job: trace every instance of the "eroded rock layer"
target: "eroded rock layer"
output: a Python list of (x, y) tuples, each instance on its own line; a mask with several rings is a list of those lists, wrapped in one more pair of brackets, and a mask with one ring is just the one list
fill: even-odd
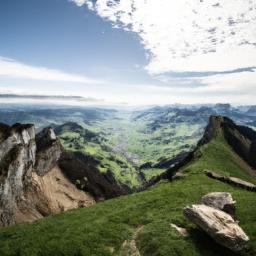
[(248, 242), (249, 238), (235, 220), (228, 214), (224, 212), (214, 208), (201, 204), (199, 205), (193, 205), (189, 207), (184, 208), (184, 215), (203, 230), (209, 235), (218, 243), (228, 248), (233, 251), (238, 252), (244, 249)]
[(7, 226), (26, 221), (32, 221), (51, 214), (55, 214), (69, 209), (88, 206), (94, 203), (94, 199), (91, 195), (80, 190), (65, 177), (57, 163), (62, 153), (62, 148), (52, 129), (46, 128), (36, 136), (34, 125), (28, 125), (16, 124), (11, 127), (0, 123), (0, 226)]

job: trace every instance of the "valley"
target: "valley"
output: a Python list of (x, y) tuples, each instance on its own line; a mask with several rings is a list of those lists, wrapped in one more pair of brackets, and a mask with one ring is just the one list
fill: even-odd
[[(22, 224), (6, 228), (0, 230), (0, 255), (68, 255), (123, 255), (128, 256), (132, 250), (144, 256), (161, 255), (226, 256), (252, 256), (256, 254), (255, 217), (255, 210), (256, 201), (254, 192), (212, 179), (205, 174), (205, 170), (213, 170), (221, 175), (236, 177), (248, 182), (256, 183), (253, 166), (249, 165), (246, 159), (247, 154), (253, 151), (253, 139), (256, 135), (253, 131), (236, 125), (229, 119), (218, 116), (213, 116), (198, 144), (185, 161), (181, 162), (178, 170), (171, 168), (166, 172), (168, 179), (162, 176), (158, 182), (141, 192), (123, 196), (105, 201), (86, 208), (71, 210), (55, 216), (50, 216), (30, 224)], [(183, 208), (189, 205), (197, 203), (204, 194), (217, 191), (229, 192), (236, 202), (236, 211), (235, 218), (250, 239), (244, 250), (238, 253), (222, 246), (183, 216)], [(232, 134), (237, 140), (237, 145), (245, 141), (250, 142), (251, 148), (246, 149), (242, 156), (237, 153), (239, 148), (235, 147), (229, 139)], [(186, 231), (188, 235), (182, 236), (172, 225), (180, 227)], [(68, 134), (68, 138), (76, 136)], [(93, 134), (89, 134), (91, 139)]]
[(249, 126), (252, 128), (256, 128), (256, 114), (254, 106), (243, 106), (235, 107), (228, 104), (198, 105), (178, 105), (137, 109), (123, 109), (87, 107), (48, 106), (46, 105), (38, 106), (6, 104), (0, 106), (0, 122), (11, 125), (18, 122), (25, 123), (34, 123), (37, 131), (49, 126), (53, 127), (57, 132), (65, 149), (75, 152), (81, 152), (96, 158), (99, 163), (98, 168), (102, 173), (111, 172), (119, 183), (127, 186), (131, 188), (136, 188), (157, 175), (161, 174), (173, 164), (171, 160), (175, 157), (181, 158), (195, 147), (198, 141), (202, 136), (210, 115), (222, 115), (230, 117), (239, 124)]

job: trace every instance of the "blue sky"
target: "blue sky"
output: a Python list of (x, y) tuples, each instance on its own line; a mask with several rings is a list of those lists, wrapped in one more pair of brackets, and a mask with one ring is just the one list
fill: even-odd
[(8, 93), (54, 95), (77, 95), (92, 98), (105, 104), (121, 103), (135, 105), (158, 104), (189, 103), (228, 102), (236, 104), (253, 104), (256, 91), (255, 81), (256, 53), (256, 35), (254, 30), (256, 23), (256, 4), (248, 0), (232, 0), (228, 4), (223, 1), (210, 0), (206, 3), (184, 0), (177, 3), (167, 0), (148, 0), (144, 1), (126, 0), (99, 0), (95, 1), (85, 0), (2, 0), (0, 4), (0, 93)]

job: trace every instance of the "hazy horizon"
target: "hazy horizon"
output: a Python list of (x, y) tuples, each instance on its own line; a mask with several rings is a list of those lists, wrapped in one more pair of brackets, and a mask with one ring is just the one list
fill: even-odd
[(232, 104), (228, 102), (222, 102), (210, 103), (212, 102), (204, 103), (184, 103), (172, 102), (160, 104), (132, 104), (121, 102), (113, 103), (98, 99), (82, 97), (83, 96), (51, 95), (44, 95), (36, 94), (32, 95), (28, 94), (27, 95), (21, 94), (0, 94), (0, 106), (11, 105), (20, 105), (25, 107), (28, 106), (44, 106), (48, 108), (51, 107), (72, 107), (78, 107), (102, 108), (125, 109), (147, 109), (153, 107), (191, 107), (212, 106), (220, 104), (221, 105), (229, 105), (235, 108), (240, 106), (247, 107), (256, 106), (255, 104)]

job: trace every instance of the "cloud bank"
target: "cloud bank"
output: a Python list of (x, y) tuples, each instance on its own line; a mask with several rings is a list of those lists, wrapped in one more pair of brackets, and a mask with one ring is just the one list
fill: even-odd
[(51, 81), (68, 82), (81, 83), (90, 84), (101, 83), (98, 80), (89, 78), (88, 77), (79, 75), (66, 73), (62, 71), (47, 68), (43, 67), (37, 67), (28, 65), (17, 61), (12, 59), (5, 58), (0, 56), (0, 76), (4, 77), (13, 78), (19, 78), (33, 80)]
[(138, 34), (149, 56), (149, 62), (146, 68), (150, 74), (159, 74), (169, 72), (185, 72), (224, 71), (247, 67), (255, 67), (256, 57), (256, 2), (251, 0), (181, 0), (177, 1), (167, 0), (145, 0), (141, 1), (135, 0), (99, 0), (95, 1), (87, 0), (72, 0), (79, 6), (86, 4), (100, 16), (112, 22), (114, 26), (123, 28)]
[[(256, 1), (250, 0), (181, 0), (177, 1), (167, 0), (83, 0), (82, 2), (101, 17), (111, 22), (115, 28), (119, 28), (136, 33), (139, 37), (147, 53), (148, 63), (145, 68), (149, 73), (162, 82), (164, 86), (143, 86), (144, 95), (150, 95), (148, 101), (193, 103), (222, 102), (231, 102), (237, 104), (251, 104), (255, 102), (256, 86)], [(81, 1), (77, 0), (72, 1), (81, 7)]]
[(21, 94), (9, 93), (1, 92), (0, 90), (0, 98), (1, 104), (5, 103), (10, 104), (8, 103), (15, 104), (41, 104), (62, 105), (71, 105), (76, 106), (76, 105), (80, 106), (87, 105), (100, 105), (105, 104), (104, 100), (96, 98), (78, 96), (56, 95), (31, 94)]

